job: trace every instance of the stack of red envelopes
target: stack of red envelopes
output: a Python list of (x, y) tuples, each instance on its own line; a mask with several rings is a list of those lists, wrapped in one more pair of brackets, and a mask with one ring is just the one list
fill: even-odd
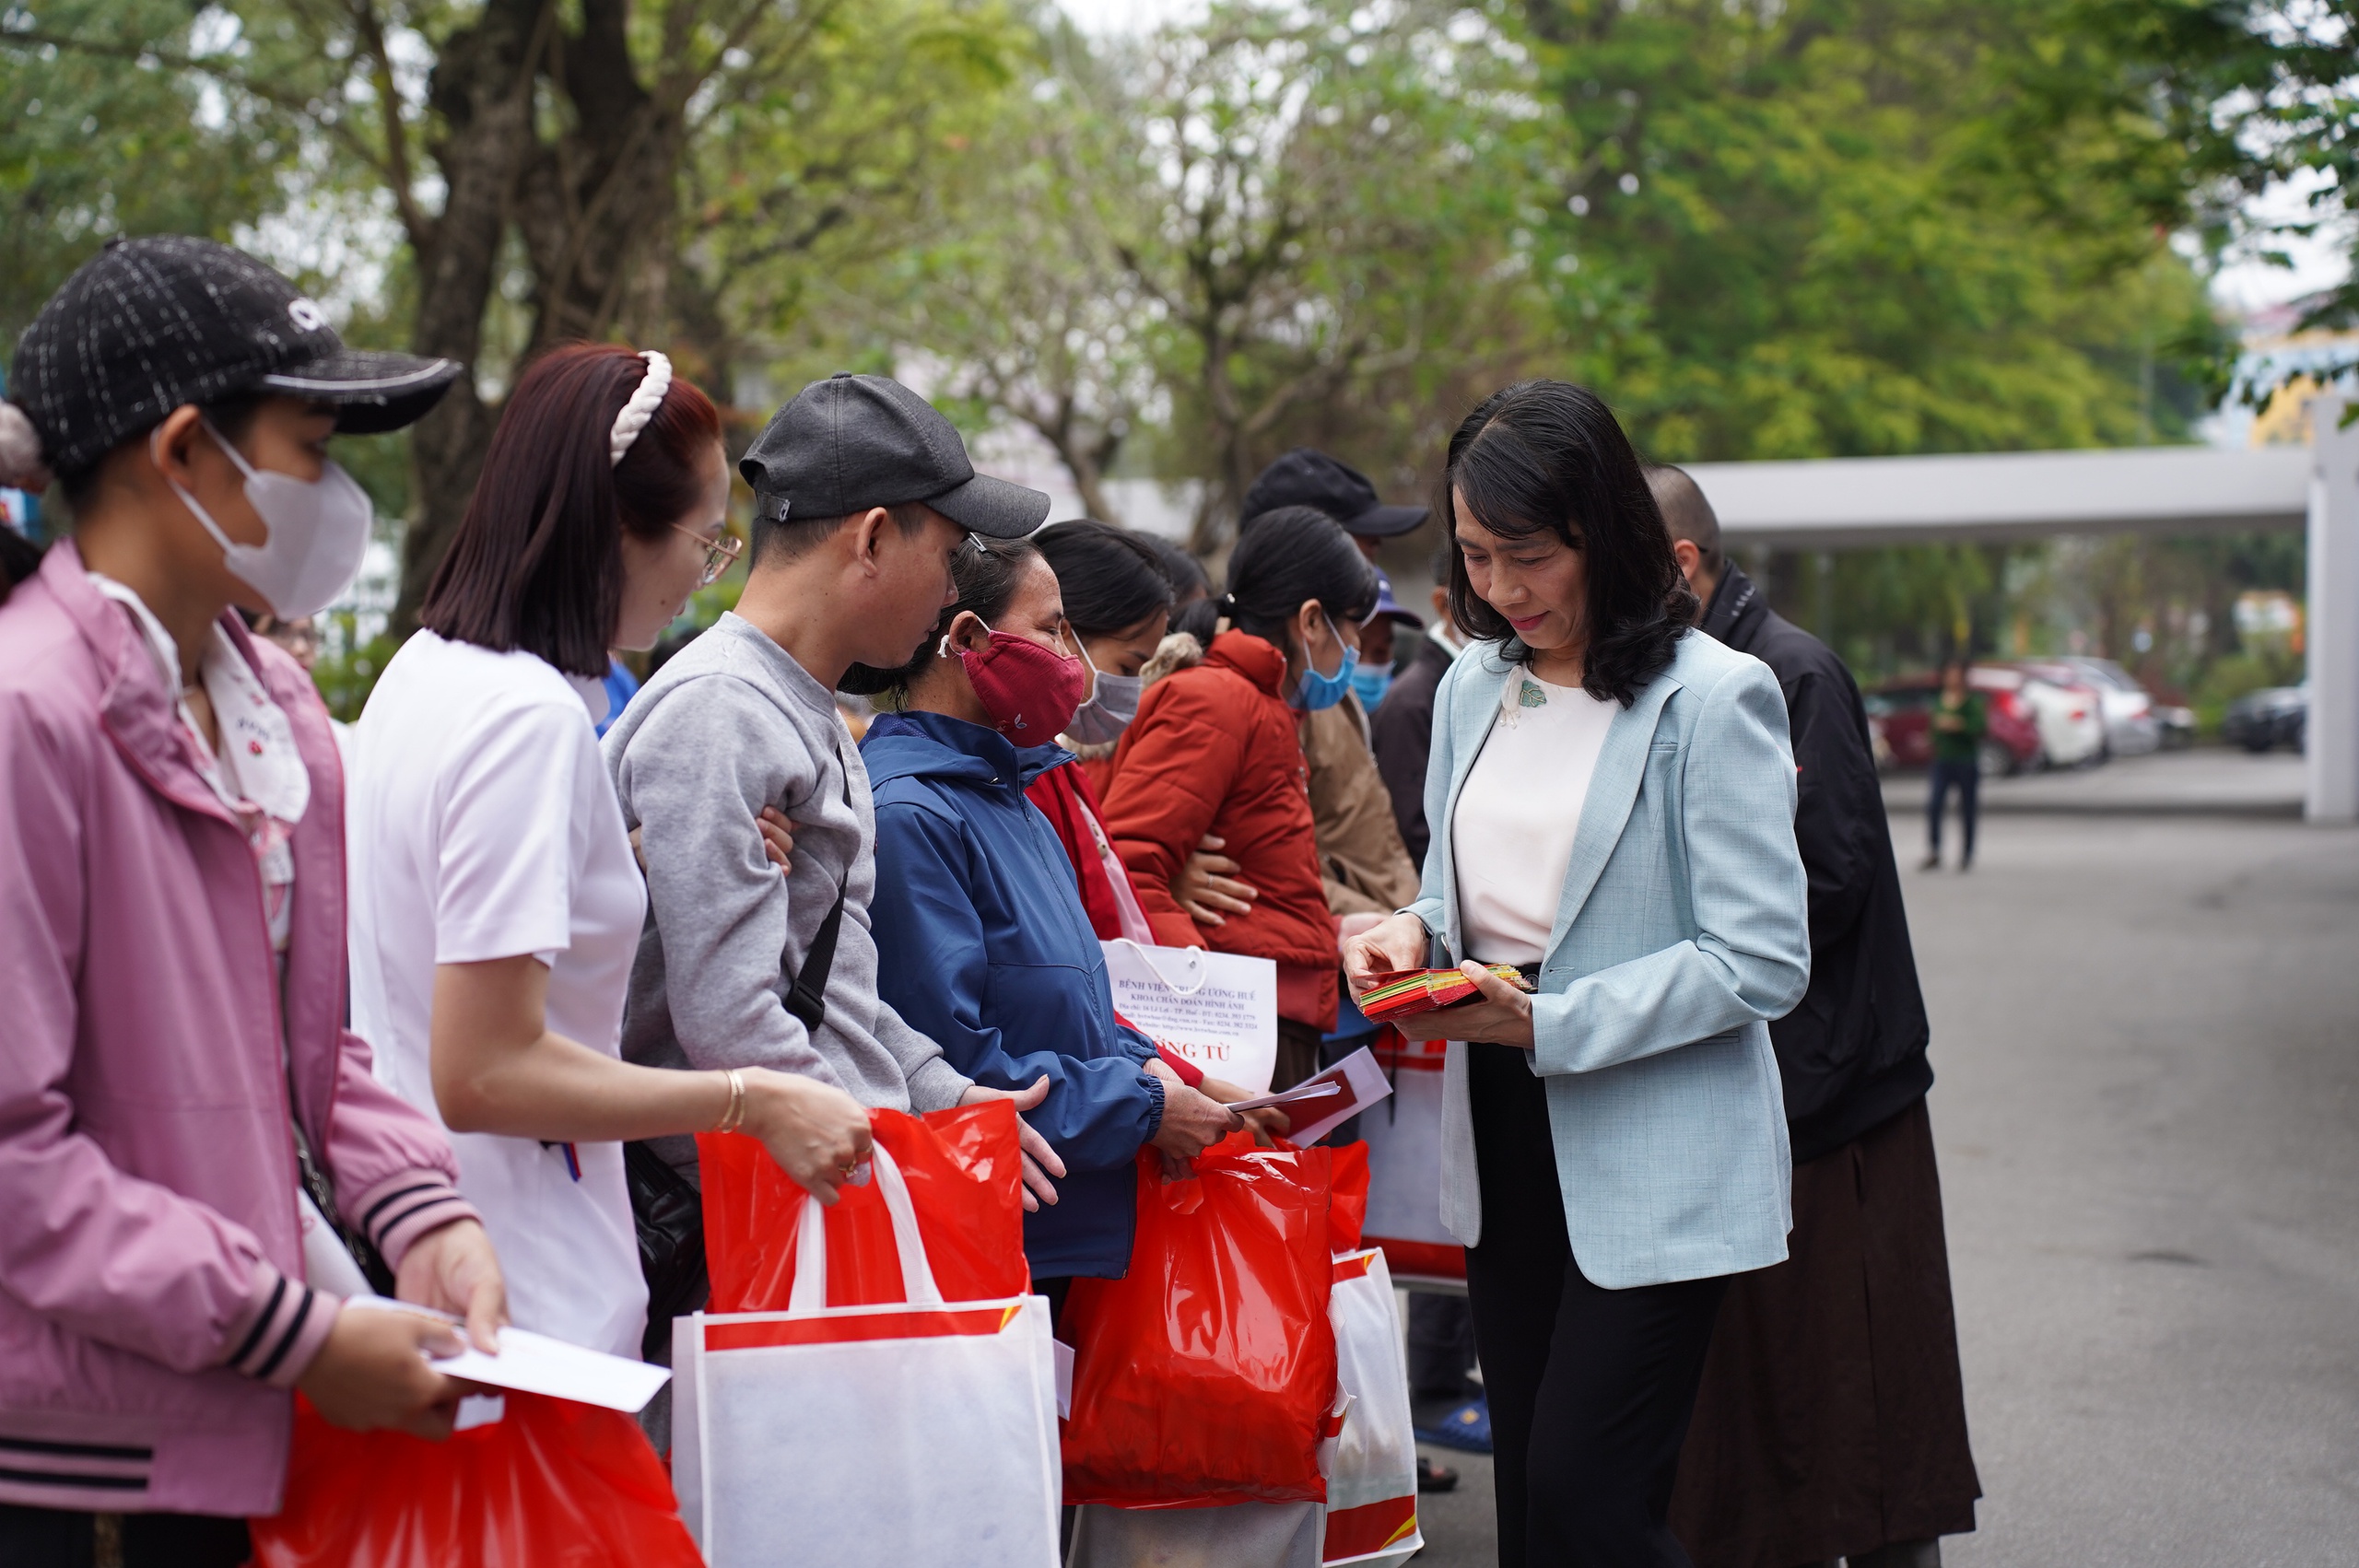
[[(1474, 981), (1462, 971), (1453, 968), (1385, 972), (1371, 976), (1377, 986), (1354, 1000), (1362, 1013), (1371, 1021), (1381, 1023), (1458, 1005), (1479, 994)], [(1537, 990), (1533, 983), (1512, 965), (1488, 965), (1492, 973), (1527, 993)]]

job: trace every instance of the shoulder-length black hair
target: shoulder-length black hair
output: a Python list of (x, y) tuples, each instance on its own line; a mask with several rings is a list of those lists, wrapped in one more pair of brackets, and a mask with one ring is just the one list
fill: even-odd
[(1451, 618), (1471, 638), (1499, 643), (1504, 659), (1520, 664), (1532, 657), (1505, 617), (1473, 592), (1455, 535), (1453, 494), (1485, 529), (1510, 540), (1550, 532), (1585, 556), (1587, 645), (1582, 688), (1594, 697), (1627, 706), (1672, 661), (1677, 640), (1691, 629), (1696, 601), (1679, 568), (1663, 521), (1637, 454), (1609, 408), (1592, 392), (1563, 381), (1536, 380), (1509, 386), (1487, 398), (1453, 433), (1434, 509), (1449, 524), (1449, 605)]
[(1335, 623), (1364, 621), (1374, 610), (1379, 590), (1375, 570), (1349, 534), (1332, 518), (1310, 507), (1276, 508), (1247, 521), (1228, 561), (1226, 593), (1215, 607), (1238, 628), (1286, 649), (1286, 631), (1304, 602), (1315, 600)]
[(848, 668), (837, 689), (857, 696), (884, 699), (877, 705), (893, 710), (905, 707), (910, 688), (937, 659), (940, 642), (961, 614), (970, 612), (990, 626), (1006, 613), (1029, 564), (1044, 554), (1030, 538), (999, 539), (975, 534), (953, 557), (953, 578), (957, 598), (942, 611), (933, 630), (910, 661), (899, 668), (881, 669), (855, 662)]
[(622, 534), (661, 541), (672, 524), (696, 504), (705, 482), (702, 460), (722, 439), (718, 412), (704, 392), (684, 379), (675, 379), (619, 465), (610, 460), (610, 436), (616, 419), (650, 369), (640, 354), (620, 345), (585, 343), (557, 347), (535, 361), (517, 382), (493, 434), (469, 508), (428, 587), (419, 613), (420, 625), (445, 638), (503, 651), (524, 649), (570, 675), (604, 676), (624, 593)]
[(1066, 617), (1076, 632), (1094, 637), (1117, 634), (1172, 607), (1175, 593), (1156, 553), (1138, 535), (1094, 519), (1054, 523), (1029, 537), (1058, 577)]

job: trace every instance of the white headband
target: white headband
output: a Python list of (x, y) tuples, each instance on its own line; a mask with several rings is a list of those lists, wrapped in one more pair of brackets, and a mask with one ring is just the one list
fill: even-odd
[(660, 351), (647, 350), (640, 354), (649, 366), (642, 380), (616, 418), (610, 436), (610, 465), (618, 465), (660, 406), (672, 381), (672, 366), (667, 357)]

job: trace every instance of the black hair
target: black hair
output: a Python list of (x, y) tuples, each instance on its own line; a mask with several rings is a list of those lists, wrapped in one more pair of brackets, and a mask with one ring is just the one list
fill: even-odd
[(1453, 495), (1482, 527), (1510, 540), (1549, 533), (1584, 555), (1588, 639), (1582, 688), (1594, 697), (1628, 706), (1673, 658), (1677, 640), (1690, 630), (1697, 601), (1679, 569), (1668, 532), (1635, 451), (1607, 405), (1590, 391), (1563, 381), (1535, 380), (1506, 387), (1481, 404), (1452, 434), (1435, 506), (1438, 515), (1452, 521), (1449, 596), (1450, 618), (1469, 638), (1497, 643), (1509, 662), (1528, 662), (1531, 655), (1504, 616), (1474, 593), (1455, 539)]
[(1724, 565), (1720, 527), (1715, 509), (1692, 476), (1676, 465), (1648, 462), (1642, 465), (1672, 542), (1687, 541), (1696, 546), (1703, 570), (1717, 577)]
[[(864, 515), (866, 509), (832, 518), (780, 518), (773, 515), (767, 499), (758, 497), (749, 534), (751, 560), (758, 562), (767, 558), (793, 559), (811, 550), (854, 517)], [(930, 509), (921, 503), (900, 503), (885, 508), (904, 536), (914, 537), (924, 531)]]
[(1335, 520), (1310, 507), (1276, 508), (1247, 521), (1231, 554), (1227, 570), (1227, 591), (1216, 607), (1240, 629), (1287, 649), (1286, 631), (1304, 602), (1315, 600), (1335, 623), (1364, 621), (1373, 611), (1379, 589), (1376, 572), (1353, 539)]
[(953, 556), (953, 577), (957, 598), (943, 611), (935, 626), (913, 658), (902, 666), (886, 671), (854, 662), (839, 683), (839, 690), (863, 696), (883, 698), (878, 707), (896, 709), (905, 705), (910, 687), (936, 661), (938, 645), (960, 614), (971, 612), (988, 625), (996, 622), (1008, 609), (1029, 562), (1042, 558), (1042, 551), (1029, 539), (995, 539), (978, 535)]
[(39, 569), (45, 553), (43, 547), (5, 524), (0, 524), (0, 603), (5, 603), (15, 586), (29, 578)]
[(1142, 532), (1132, 536), (1142, 542), (1156, 556), (1159, 567), (1170, 585), (1175, 605), (1183, 608), (1192, 601), (1212, 598), (1212, 582), (1203, 567), (1193, 555), (1175, 541), (1155, 534)]
[[(231, 393), (200, 406), (205, 419), (224, 439), (237, 444), (250, 433), (262, 406), (264, 394), (254, 390)], [(86, 508), (96, 489), (106, 464), (116, 453), (135, 445), (145, 445), (160, 419), (100, 455), (85, 468), (54, 475), (70, 510), (78, 516)]]
[(1030, 537), (1058, 576), (1066, 617), (1075, 631), (1086, 636), (1108, 636), (1133, 626), (1159, 610), (1169, 611), (1175, 595), (1155, 551), (1129, 532), (1092, 519), (1055, 523)]

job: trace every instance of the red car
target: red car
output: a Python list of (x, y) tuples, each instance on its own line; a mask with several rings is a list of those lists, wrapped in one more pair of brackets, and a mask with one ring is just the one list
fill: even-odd
[[(1987, 726), (1978, 758), (1983, 776), (2018, 773), (2038, 766), (2043, 752), (2040, 731), (2018, 673), (1976, 667), (1969, 673), (1970, 684), (1986, 698)], [(1929, 766), (1931, 759), (1930, 715), (1940, 690), (1939, 675), (1925, 674), (1890, 681), (1863, 696), (1882, 765), (1916, 769)]]

